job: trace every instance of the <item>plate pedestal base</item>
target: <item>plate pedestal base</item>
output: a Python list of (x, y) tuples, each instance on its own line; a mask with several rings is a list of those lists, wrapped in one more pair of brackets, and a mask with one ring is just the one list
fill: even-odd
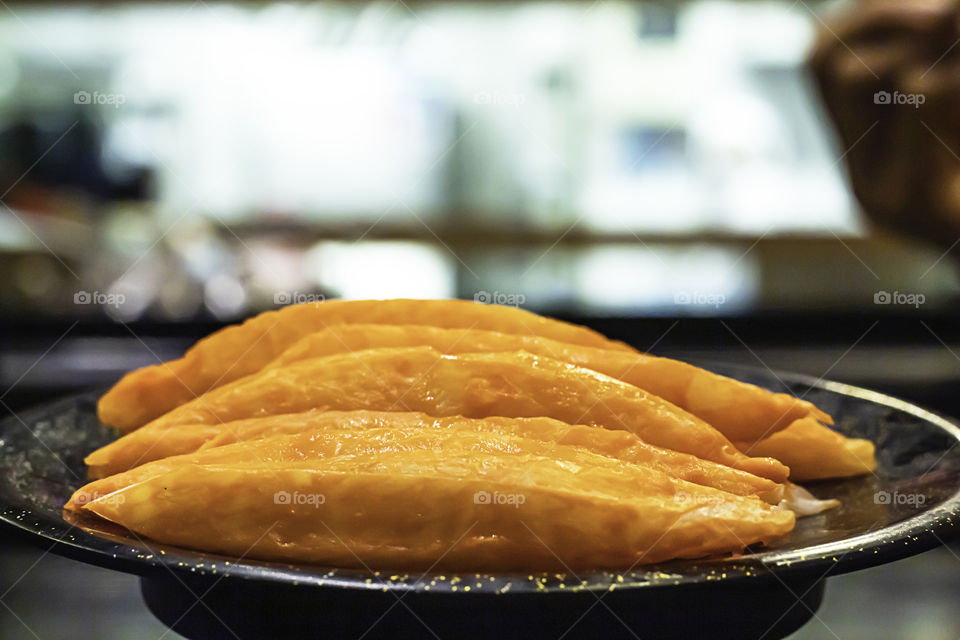
[(590, 638), (656, 638), (661, 640), (697, 638), (774, 640), (785, 637), (807, 622), (822, 603), (825, 581), (820, 577), (755, 578), (718, 583), (635, 589), (627, 587), (604, 592), (514, 593), (508, 596), (486, 593), (323, 589), (237, 580), (183, 580), (171, 576), (141, 579), (142, 596), (153, 614), (176, 632), (193, 640), (235, 639), (352, 638), (399, 640), (429, 638), (487, 639)]

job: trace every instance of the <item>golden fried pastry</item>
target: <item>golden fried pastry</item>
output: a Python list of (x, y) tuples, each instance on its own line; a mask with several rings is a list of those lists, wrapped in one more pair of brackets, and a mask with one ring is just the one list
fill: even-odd
[(625, 568), (636, 564), (733, 552), (789, 534), (796, 518), (837, 507), (838, 501), (818, 498), (793, 482), (866, 473), (877, 467), (871, 442), (844, 437), (823, 425), (833, 419), (809, 402), (727, 378), (682, 362), (644, 354), (587, 329), (511, 308), (448, 300), (389, 300), (311, 303), (266, 313), (202, 339), (182, 359), (129, 373), (99, 401), (100, 419), (129, 433), (86, 457), (92, 481), (73, 495), (64, 510), (104, 518), (161, 543), (266, 560), (317, 562), (335, 566), (472, 571)]
[(811, 415), (832, 425), (832, 418), (810, 403), (782, 393), (776, 393), (713, 373), (680, 361), (627, 351), (604, 349), (559, 341), (543, 337), (468, 328), (449, 329), (419, 325), (354, 324), (333, 326), (302, 338), (265, 367), (279, 368), (304, 359), (372, 348), (430, 346), (445, 354), (485, 352), (526, 351), (591, 369), (628, 383), (661, 397), (707, 422), (733, 441), (753, 441), (780, 430), (796, 420)]
[[(81, 508), (159, 542), (213, 552), (270, 560), (291, 560), (350, 566), (414, 569), (431, 567), (461, 570), (488, 570), (626, 567), (669, 559), (733, 552), (786, 534), (794, 527), (794, 514), (752, 497), (739, 496), (674, 478), (656, 469), (609, 458), (571, 445), (553, 444), (500, 433), (465, 432), (447, 428), (418, 428), (403, 434), (390, 429), (344, 432), (320, 431), (277, 436), (205, 450), (185, 464), (152, 463), (120, 475), (121, 489), (84, 503)], [(363, 443), (356, 454), (330, 455), (348, 435), (352, 434)], [(157, 476), (143, 472), (156, 465)]]
[[(84, 487), (81, 497), (87, 501), (122, 488), (124, 482), (136, 481), (157, 473), (158, 469), (202, 459), (209, 461), (213, 459), (207, 450), (233, 443), (251, 441), (270, 436), (320, 432), (337, 443), (334, 455), (356, 455), (376, 430), (392, 429), (398, 434), (420, 429), (444, 429), (522, 437), (542, 443), (569, 445), (632, 464), (645, 465), (686, 481), (740, 495), (756, 495), (775, 505), (784, 495), (783, 486), (770, 480), (685, 454), (647, 445), (631, 433), (570, 424), (547, 418), (512, 418), (494, 417), (479, 419), (456, 417), (439, 418), (413, 412), (311, 411), (204, 425), (180, 425), (167, 431), (164, 437), (155, 441), (154, 449), (143, 452), (142, 447), (126, 448), (126, 442), (134, 441), (142, 431), (129, 434), (91, 455), (87, 462), (106, 461), (90, 468), (91, 476), (105, 478)], [(199, 450), (202, 455), (166, 457), (172, 455), (170, 442), (191, 445), (173, 453), (187, 454)], [(136, 466), (138, 473), (119, 474)], [(66, 508), (73, 509), (77, 502), (70, 502)], [(332, 454), (328, 451), (322, 451), (324, 457)], [(130, 459), (137, 454), (141, 459)]]
[(755, 443), (739, 443), (739, 448), (750, 455), (774, 457), (790, 467), (790, 479), (797, 482), (854, 476), (874, 471), (877, 467), (874, 444), (866, 439), (849, 438), (819, 423), (815, 419), (807, 418), (795, 421), (785, 429)]
[(97, 411), (102, 422), (128, 432), (214, 388), (257, 371), (302, 337), (333, 325), (347, 323), (420, 324), (452, 328), (470, 327), (524, 335), (537, 335), (572, 343), (617, 350), (632, 351), (627, 345), (608, 339), (589, 329), (541, 316), (516, 308), (456, 300), (399, 300), (333, 301), (295, 305), (261, 314), (240, 324), (223, 329), (199, 341), (180, 359), (136, 370), (128, 374), (100, 399)]
[(690, 454), (780, 482), (786, 479), (789, 469), (773, 459), (747, 457), (712, 426), (664, 400), (634, 386), (584, 368), (524, 352), (443, 355), (428, 346), (411, 348), (375, 349), (300, 361), (282, 368), (262, 371), (215, 389), (157, 419), (131, 436), (142, 438), (144, 452), (171, 427), (187, 424), (215, 424), (244, 418), (306, 411), (363, 409), (383, 411), (419, 411), (433, 416), (504, 417), (551, 417), (565, 422), (631, 431), (649, 444)]

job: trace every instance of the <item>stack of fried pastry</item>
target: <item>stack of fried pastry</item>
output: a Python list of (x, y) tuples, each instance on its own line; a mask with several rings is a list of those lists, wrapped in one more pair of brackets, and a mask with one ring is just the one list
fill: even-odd
[(873, 444), (834, 432), (831, 417), (807, 401), (740, 382), (678, 361), (645, 354), (588, 329), (512, 308), (449, 299), (310, 302), (266, 313), (203, 338), (180, 359), (131, 372), (99, 400), (99, 417), (125, 434), (86, 458), (93, 481), (76, 492), (65, 509), (109, 520), (154, 541), (234, 556), (358, 567), (475, 570), (626, 568), (642, 563), (736, 552), (787, 535), (808, 506), (824, 507), (791, 482), (857, 475), (874, 469)]

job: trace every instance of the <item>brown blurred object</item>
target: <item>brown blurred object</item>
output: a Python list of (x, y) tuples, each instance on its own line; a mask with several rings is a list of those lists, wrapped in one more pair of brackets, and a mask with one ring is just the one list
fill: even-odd
[(956, 1), (930, 0), (865, 0), (854, 5), (823, 25), (810, 63), (829, 112), (835, 124), (844, 149), (853, 189), (867, 215), (876, 223), (902, 233), (951, 247), (960, 234), (960, 108), (960, 5)]

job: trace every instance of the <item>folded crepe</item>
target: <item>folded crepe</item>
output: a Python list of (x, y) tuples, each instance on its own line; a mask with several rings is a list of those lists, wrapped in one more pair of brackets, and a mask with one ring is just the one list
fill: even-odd
[(405, 324), (487, 329), (523, 335), (537, 335), (567, 342), (617, 350), (632, 351), (626, 344), (611, 340), (592, 330), (538, 315), (517, 308), (457, 300), (414, 300), (394, 299), (352, 301), (338, 300), (300, 304), (264, 313), (216, 332), (199, 341), (180, 359), (139, 369), (126, 375), (99, 400), (98, 411), (100, 420), (125, 432), (129, 432), (210, 390), (257, 371), (302, 337), (333, 325), (351, 323)]
[(109, 466), (115, 449), (126, 449), (128, 458), (137, 459), (167, 437), (168, 430), (179, 425), (215, 424), (253, 417), (301, 412), (312, 409), (337, 410), (417, 411), (436, 416), (490, 417), (550, 417), (572, 424), (583, 424), (632, 432), (648, 444), (694, 455), (782, 483), (790, 471), (775, 459), (747, 457), (712, 426), (653, 394), (595, 371), (523, 352), (444, 355), (429, 347), (374, 349), (300, 361), (281, 368), (264, 370), (215, 389), (167, 413), (137, 431), (89, 456), (86, 462), (93, 467)]
[(874, 444), (868, 440), (847, 437), (823, 425), (811, 418), (796, 420), (785, 429), (753, 443), (739, 443), (739, 448), (750, 455), (774, 457), (790, 467), (790, 480), (799, 482), (856, 476), (874, 471), (877, 467)]
[(374, 348), (430, 346), (445, 354), (522, 351), (559, 360), (596, 371), (631, 384), (662, 398), (704, 420), (733, 441), (754, 441), (782, 429), (798, 419), (811, 416), (832, 425), (832, 418), (811, 403), (783, 393), (776, 393), (675, 360), (634, 352), (581, 345), (538, 336), (468, 328), (449, 329), (423, 325), (345, 324), (330, 327), (304, 337), (266, 365), (266, 369), (279, 368), (306, 359)]
[[(269, 560), (290, 560), (359, 567), (493, 570), (628, 567), (636, 564), (741, 551), (745, 546), (782, 537), (794, 526), (794, 514), (751, 496), (741, 496), (681, 480), (650, 466), (611, 458), (571, 445), (550, 443), (507, 434), (420, 427), (340, 431), (326, 429), (274, 436), (208, 449), (180, 461), (160, 460), (116, 476), (117, 490), (88, 499), (81, 488), (80, 508), (158, 542), (213, 552)], [(358, 446), (337, 453), (352, 436)]]
[[(237, 442), (249, 442), (272, 436), (326, 431), (341, 434), (336, 449), (338, 455), (353, 454), (375, 433), (390, 429), (411, 431), (425, 428), (519, 436), (543, 443), (577, 446), (592, 452), (629, 463), (646, 465), (692, 483), (715, 488), (739, 495), (755, 495), (774, 505), (784, 497), (784, 486), (767, 479), (690, 455), (648, 445), (630, 432), (569, 424), (548, 418), (513, 418), (495, 417), (476, 419), (458, 416), (438, 418), (415, 412), (341, 411), (324, 412), (312, 410), (302, 413), (260, 417), (206, 425), (182, 424), (167, 431), (166, 437), (156, 442), (153, 449), (142, 454), (138, 448), (125, 449), (124, 444), (138, 437), (136, 432), (107, 446), (111, 456), (108, 464), (91, 469), (91, 476), (104, 478), (87, 486), (81, 496), (86, 502), (121, 488), (122, 483), (141, 475), (119, 473), (136, 467), (149, 475), (165, 465), (183, 464), (198, 459), (187, 454), (201, 452)], [(73, 510), (78, 503), (69, 502), (67, 508)], [(203, 459), (212, 459), (208, 452)], [(131, 459), (138, 454), (142, 459)]]

